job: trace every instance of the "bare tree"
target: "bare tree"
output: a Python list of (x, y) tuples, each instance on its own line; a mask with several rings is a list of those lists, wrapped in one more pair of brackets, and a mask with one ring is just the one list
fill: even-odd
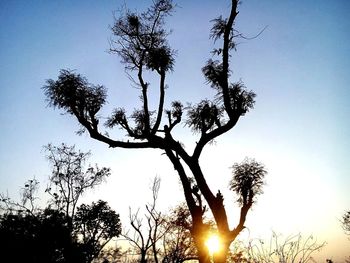
[(52, 172), (49, 178), (50, 183), (45, 191), (52, 196), (54, 203), (58, 210), (63, 210), (70, 226), (72, 229), (72, 221), (74, 217), (78, 202), (83, 193), (88, 189), (91, 189), (100, 184), (106, 177), (110, 175), (110, 169), (104, 167), (100, 169), (96, 164), (95, 167), (89, 166), (85, 171), (84, 168), (85, 162), (90, 155), (90, 152), (83, 152), (75, 150), (75, 146), (69, 146), (62, 144), (59, 146), (54, 146), (50, 144), (45, 147), (45, 148), (48, 153), (47, 158), (52, 166)]
[(132, 229), (122, 234), (133, 248), (128, 259), (132, 259), (135, 255), (139, 257), (139, 262), (147, 262), (178, 263), (188, 260), (199, 259), (196, 255), (196, 250), (193, 239), (190, 232), (192, 226), (190, 213), (185, 204), (179, 205), (173, 209), (168, 213), (161, 213), (157, 208), (157, 200), (159, 196), (160, 181), (160, 177), (155, 177), (151, 187), (152, 195), (152, 201), (145, 206), (146, 214), (141, 218), (139, 209), (136, 213), (129, 212), (129, 218)]
[[(114, 37), (111, 44), (111, 52), (119, 55), (129, 77), (140, 90), (141, 106), (128, 116), (125, 109), (117, 106), (105, 124), (110, 129), (117, 126), (126, 132), (128, 139), (112, 138), (102, 130), (98, 113), (106, 101), (107, 94), (105, 88), (101, 85), (92, 85), (85, 77), (68, 70), (61, 70), (57, 80), (50, 79), (43, 88), (50, 106), (61, 109), (76, 117), (82, 128), (87, 131), (91, 138), (98, 140), (113, 148), (126, 148), (130, 149), (151, 148), (162, 149), (173, 165), (178, 174), (183, 187), (185, 199), (191, 215), (192, 221), (191, 232), (197, 248), (199, 262), (209, 262), (210, 258), (205, 242), (207, 227), (203, 220), (205, 208), (203, 204), (207, 204), (216, 224), (223, 247), (221, 255), (215, 258), (215, 262), (225, 262), (228, 250), (231, 243), (243, 229), (246, 215), (250, 207), (249, 202), (243, 205), (239, 222), (234, 228), (230, 229), (222, 194), (213, 192), (207, 182), (199, 162), (202, 153), (205, 146), (234, 127), (240, 118), (253, 108), (255, 95), (252, 91), (247, 90), (242, 81), (234, 82), (230, 80), (232, 73), (230, 65), (231, 51), (236, 48), (235, 39), (243, 36), (234, 27), (238, 12), (237, 7), (240, 0), (231, 0), (231, 5), (227, 19), (220, 16), (213, 20), (210, 36), (219, 47), (213, 50), (212, 56), (203, 67), (202, 71), (208, 83), (216, 91), (216, 96), (212, 100), (206, 99), (185, 108), (182, 103), (176, 100), (172, 102), (170, 108), (166, 108), (165, 94), (166, 90), (166, 76), (173, 68), (175, 62), (174, 55), (175, 51), (168, 45), (167, 38), (169, 32), (164, 28), (165, 18), (171, 14), (175, 6), (171, 0), (155, 0), (150, 8), (140, 14), (126, 10), (115, 20), (112, 30)], [(196, 136), (195, 142), (192, 153), (186, 149), (173, 134), (174, 128), (182, 122), (191, 129)], [(158, 80), (157, 84), (159, 91), (158, 104), (155, 110), (150, 107), (149, 89), (151, 84), (147, 81), (148, 73)], [(140, 226), (136, 219), (131, 218), (135, 223), (137, 230)], [(199, 202), (198, 196), (203, 197), (205, 202)], [(190, 178), (195, 181), (195, 189)]]
[[(152, 202), (146, 205), (146, 213), (142, 219), (139, 215), (139, 209), (136, 213), (132, 213), (130, 208), (129, 218), (131, 227), (132, 227), (133, 231), (128, 231), (123, 235), (126, 239), (133, 247), (136, 254), (140, 256), (140, 262), (144, 263), (148, 261), (148, 257), (152, 258), (154, 262), (159, 263), (159, 242), (168, 230), (167, 226), (164, 228), (166, 222), (164, 217), (161, 212), (158, 211), (156, 207), (160, 185), (160, 177), (155, 177), (151, 187), (152, 193)], [(144, 219), (145, 219), (147, 224), (143, 225)]]
[(291, 263), (304, 263), (313, 261), (312, 255), (316, 252), (321, 250), (325, 246), (326, 242), (318, 243), (317, 239), (312, 236), (308, 236), (307, 238), (303, 238), (301, 234), (293, 235), (289, 236), (282, 240), (280, 236), (273, 232), (271, 240), (265, 243), (263, 240), (251, 241), (247, 249), (247, 251), (249, 262), (256, 263), (268, 263), (272, 262)]
[(21, 196), (21, 202), (15, 201), (8, 196), (10, 195), (0, 193), (0, 209), (5, 211), (6, 212), (13, 212), (20, 213), (24, 212), (29, 214), (34, 215), (38, 208), (35, 204), (35, 200), (38, 198), (36, 195), (39, 188), (39, 182), (37, 179), (33, 178), (25, 182), (24, 187), (22, 187), (20, 192)]

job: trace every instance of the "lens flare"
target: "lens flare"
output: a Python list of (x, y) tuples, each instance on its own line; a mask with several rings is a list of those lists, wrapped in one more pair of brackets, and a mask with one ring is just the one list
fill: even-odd
[(221, 246), (220, 245), (220, 240), (218, 235), (214, 234), (212, 235), (210, 235), (205, 243), (208, 249), (210, 254), (212, 255), (220, 250)]

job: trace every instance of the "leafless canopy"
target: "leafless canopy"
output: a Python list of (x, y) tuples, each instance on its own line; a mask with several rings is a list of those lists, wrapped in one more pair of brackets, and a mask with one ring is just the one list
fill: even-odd
[(52, 171), (46, 191), (48, 193), (53, 197), (54, 205), (60, 210), (64, 211), (67, 217), (73, 218), (79, 199), (86, 190), (93, 188), (101, 183), (106, 177), (110, 175), (110, 169), (104, 167), (100, 169), (97, 165), (95, 167), (89, 166), (85, 171), (85, 162), (90, 155), (90, 152), (83, 152), (75, 150), (75, 146), (68, 146), (65, 144), (58, 146), (54, 146), (50, 144), (45, 147), (45, 149), (48, 153), (47, 158), (50, 162), (52, 166)]

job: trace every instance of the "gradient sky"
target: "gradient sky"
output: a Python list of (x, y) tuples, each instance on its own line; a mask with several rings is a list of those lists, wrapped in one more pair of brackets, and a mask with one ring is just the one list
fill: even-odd
[[(258, 95), (255, 109), (241, 118), (236, 127), (205, 150), (201, 162), (214, 191), (219, 188), (224, 194), (232, 225), (237, 222), (238, 209), (234, 203), (234, 197), (226, 190), (230, 175), (230, 166), (248, 156), (264, 163), (269, 173), (264, 194), (248, 216), (248, 230), (242, 236), (255, 237), (268, 237), (272, 230), (286, 235), (301, 232), (306, 236), (311, 234), (328, 244), (320, 255), (342, 262), (350, 249), (350, 242), (343, 233), (339, 221), (344, 211), (350, 208), (350, 164), (349, 155), (350, 141), (349, 104), (350, 62), (350, 1), (302, 0), (245, 0), (239, 7), (240, 13), (237, 19), (237, 28), (248, 37), (256, 35), (264, 27), (269, 26), (258, 38), (248, 41), (242, 39), (232, 59), (233, 81), (241, 80)], [(25, 180), (35, 177), (40, 180), (43, 191), (50, 170), (42, 146), (50, 142), (73, 144), (85, 151), (91, 149), (93, 154), (91, 162), (112, 168), (113, 173), (106, 183), (85, 197), (85, 202), (103, 198), (126, 219), (129, 205), (136, 210), (151, 198), (150, 184), (155, 174), (162, 177), (159, 205), (165, 209), (174, 206), (183, 199), (177, 177), (171, 165), (160, 150), (112, 150), (85, 135), (79, 136), (75, 134), (79, 127), (72, 117), (47, 107), (41, 88), (49, 78), (56, 79), (60, 68), (76, 69), (93, 83), (105, 85), (109, 90), (109, 102), (102, 112), (106, 115), (117, 105), (132, 109), (139, 103), (137, 90), (131, 87), (117, 56), (108, 53), (111, 32), (108, 27), (113, 23), (113, 13), (124, 1), (24, 1), (10, 1), (0, 1), (0, 128), (0, 192), (16, 197)], [(178, 50), (174, 72), (168, 76), (167, 104), (176, 99), (197, 102), (202, 98), (209, 98), (213, 95), (201, 74), (201, 68), (210, 55), (213, 44), (208, 38), (211, 20), (221, 14), (227, 15), (229, 1), (178, 0), (178, 7), (167, 23), (174, 33), (168, 38), (173, 48)], [(125, 1), (130, 9), (142, 10), (151, 1)], [(190, 148), (196, 139), (178, 129), (179, 138)], [(123, 135), (116, 131), (109, 133), (117, 136)]]

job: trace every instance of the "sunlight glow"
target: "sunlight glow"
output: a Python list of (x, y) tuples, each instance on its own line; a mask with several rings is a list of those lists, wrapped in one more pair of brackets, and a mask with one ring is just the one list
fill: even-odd
[(210, 235), (205, 243), (208, 249), (210, 254), (213, 255), (213, 254), (218, 252), (221, 248), (219, 236), (215, 234), (211, 234), (213, 235)]

